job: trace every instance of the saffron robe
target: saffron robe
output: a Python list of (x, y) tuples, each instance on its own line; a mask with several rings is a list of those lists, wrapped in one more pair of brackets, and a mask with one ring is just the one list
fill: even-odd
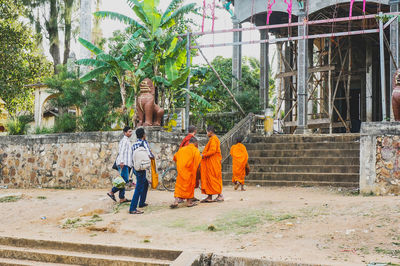
[(175, 188), (174, 197), (178, 198), (189, 199), (194, 198), (194, 191), (196, 184), (196, 178), (197, 170), (201, 161), (201, 157), (200, 152), (197, 147), (193, 144), (189, 144), (189, 145), (179, 149), (177, 153), (175, 154), (173, 159), (176, 163), (178, 174), (176, 181)]
[(238, 144), (233, 145), (230, 150), (230, 154), (232, 158), (232, 181), (233, 183), (240, 182), (243, 186), (244, 184), (244, 180), (246, 175), (246, 171), (245, 169), (248, 162), (248, 155), (246, 147), (242, 144), (240, 143), (236, 143)]
[(189, 143), (189, 142), (192, 137), (195, 137), (191, 134), (188, 134), (183, 140), (180, 145), (180, 148), (184, 147), (190, 144)]
[(221, 163), (222, 157), (220, 147), (220, 142), (217, 136), (213, 135), (209, 140), (206, 146), (203, 151), (202, 155), (203, 157), (201, 163), (201, 189), (203, 194), (211, 195), (220, 194), (222, 193), (222, 170)]

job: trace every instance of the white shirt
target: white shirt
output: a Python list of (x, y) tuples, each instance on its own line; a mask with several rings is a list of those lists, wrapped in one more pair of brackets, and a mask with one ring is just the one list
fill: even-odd
[(119, 152), (116, 160), (116, 164), (119, 165), (122, 163), (127, 166), (131, 168), (133, 167), (133, 161), (132, 157), (131, 144), (130, 139), (126, 136), (124, 134), (124, 136), (119, 143)]

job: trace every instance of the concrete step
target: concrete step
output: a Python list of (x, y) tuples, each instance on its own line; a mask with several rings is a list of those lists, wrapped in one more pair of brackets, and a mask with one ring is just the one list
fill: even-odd
[[(321, 186), (345, 187), (352, 187), (356, 188), (360, 185), (359, 184), (358, 182), (334, 182), (312, 181), (289, 181), (281, 180), (277, 181), (267, 180), (249, 180), (245, 179), (245, 185), (252, 186), (283, 186), (281, 187), (290, 186), (300, 186), (304, 187)], [(225, 186), (232, 185), (231, 179), (229, 180), (223, 180), (223, 183)]]
[(39, 262), (72, 264), (85, 265), (113, 265), (117, 266), (132, 265), (143, 265), (149, 266), (170, 265), (171, 261), (155, 259), (153, 258), (139, 258), (127, 256), (122, 256), (98, 254), (88, 253), (69, 251), (31, 248), (0, 245), (0, 257), (5, 258), (23, 260), (23, 259), (36, 261)]
[(86, 244), (69, 242), (60, 241), (40, 240), (23, 238), (5, 237), (0, 237), (0, 245), (4, 246), (25, 247), (29, 248), (34, 247), (40, 249), (46, 249), (88, 253), (117, 256), (132, 256), (133, 253), (136, 258), (152, 258), (156, 259), (174, 261), (183, 251), (170, 250), (152, 249), (138, 248), (134, 248), (119, 246)]
[(359, 141), (361, 135), (357, 134), (348, 134), (326, 135), (274, 135), (270, 137), (256, 135), (255, 133), (249, 137), (249, 143), (293, 143), (316, 142), (350, 142)]
[(335, 157), (339, 158), (348, 157), (359, 157), (359, 150), (351, 150), (329, 149), (305, 149), (303, 150), (253, 150), (248, 152), (250, 158), (255, 157), (262, 157), (266, 158), (273, 157), (273, 158), (278, 157), (284, 157), (288, 158), (299, 157), (311, 157), (330, 158)]
[[(249, 165), (342, 165), (359, 166), (359, 156), (356, 157), (347, 157), (345, 158), (341, 157), (335, 158), (313, 157), (271, 157), (267, 158), (263, 157), (249, 157)], [(227, 164), (231, 163), (228, 160)]]
[(248, 151), (255, 150), (293, 150), (314, 149), (339, 149), (356, 150), (360, 150), (360, 144), (356, 142), (306, 142), (302, 143), (246, 143), (245, 145)]
[(80, 264), (69, 264), (51, 263), (41, 262), (29, 260), (20, 260), (14, 259), (0, 258), (0, 265), (3, 266), (30, 266), (34, 265), (49, 266), (67, 266), (65, 265), (72, 266), (77, 266)]
[[(250, 165), (251, 172), (264, 172), (268, 173), (273, 172), (280, 172), (284, 173), (285, 172), (316, 173), (359, 173), (359, 166), (333, 165)], [(223, 172), (227, 172), (232, 173), (232, 165), (225, 165), (224, 163), (222, 170)]]
[[(349, 173), (295, 173), (297, 172), (291, 173), (287, 172), (283, 173), (269, 172), (271, 173), (259, 172), (252, 172), (245, 178), (248, 180), (253, 180), (251, 181), (259, 180), (282, 181), (297, 181), (320, 182), (359, 182), (359, 174)], [(223, 172), (222, 175), (223, 180), (232, 180), (232, 173), (228, 172)]]

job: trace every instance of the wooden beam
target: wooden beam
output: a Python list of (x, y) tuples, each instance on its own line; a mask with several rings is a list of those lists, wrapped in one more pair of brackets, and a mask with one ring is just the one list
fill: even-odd
[[(322, 72), (331, 71), (335, 70), (335, 66), (333, 65), (331, 66), (324, 66), (320, 67), (310, 68), (308, 70), (309, 73)], [(297, 75), (297, 70), (293, 71), (287, 72), (282, 72), (276, 75), (276, 78), (281, 78), (295, 76)]]

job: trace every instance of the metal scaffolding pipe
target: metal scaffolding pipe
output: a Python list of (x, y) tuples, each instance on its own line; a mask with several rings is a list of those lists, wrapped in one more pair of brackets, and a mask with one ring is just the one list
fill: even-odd
[(379, 20), (379, 27), (380, 47), (380, 58), (381, 82), (382, 110), (382, 121), (386, 121), (386, 93), (385, 66), (384, 45), (384, 29), (382, 17), (382, 12), (380, 12), (379, 15), (380, 19)]

